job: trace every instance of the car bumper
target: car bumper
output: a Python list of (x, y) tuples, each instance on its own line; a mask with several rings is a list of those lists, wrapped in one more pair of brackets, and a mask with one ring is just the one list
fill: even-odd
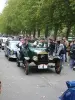
[(32, 61), (29, 65), (31, 68), (35, 68), (42, 69), (55, 68), (55, 63), (42, 64), (36, 64), (33, 62)]
[(3, 48), (4, 48), (4, 46), (0, 46)]
[(9, 59), (10, 58), (16, 59), (16, 55), (9, 55)]

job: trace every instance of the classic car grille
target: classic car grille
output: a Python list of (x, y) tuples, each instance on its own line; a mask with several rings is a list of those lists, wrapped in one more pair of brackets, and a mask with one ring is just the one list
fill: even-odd
[(46, 54), (39, 54), (38, 57), (38, 63), (41, 64), (48, 64), (48, 55)]

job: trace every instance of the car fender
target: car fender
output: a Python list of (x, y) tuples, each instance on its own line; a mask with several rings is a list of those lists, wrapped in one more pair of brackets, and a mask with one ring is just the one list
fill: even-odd
[(29, 60), (31, 59), (28, 57), (24, 57), (24, 59), (28, 61)]

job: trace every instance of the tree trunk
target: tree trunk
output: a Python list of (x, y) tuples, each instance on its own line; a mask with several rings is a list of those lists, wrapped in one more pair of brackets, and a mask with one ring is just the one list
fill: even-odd
[(67, 40), (69, 35), (69, 34), (71, 31), (71, 24), (68, 24), (67, 27), (66, 38)]
[(45, 33), (45, 38), (49, 37), (48, 36), (48, 26), (46, 26)]
[(58, 26), (55, 26), (54, 35), (54, 39), (55, 41), (57, 37), (58, 27)]
[(38, 29), (38, 37), (40, 37), (40, 29)]
[(35, 28), (34, 31), (33, 36), (35, 39), (36, 32)]
[(30, 36), (31, 38), (31, 30), (29, 34)]

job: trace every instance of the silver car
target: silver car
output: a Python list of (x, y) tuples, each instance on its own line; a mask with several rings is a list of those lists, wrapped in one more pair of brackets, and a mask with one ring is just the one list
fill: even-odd
[(18, 49), (16, 45), (21, 41), (17, 41), (11, 40), (13, 41), (7, 41), (4, 48), (5, 54), (5, 55), (8, 59), (9, 60), (12, 58), (16, 59), (16, 53)]

